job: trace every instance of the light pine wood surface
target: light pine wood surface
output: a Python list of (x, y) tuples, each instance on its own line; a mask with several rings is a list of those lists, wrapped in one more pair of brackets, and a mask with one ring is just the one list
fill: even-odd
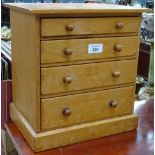
[[(128, 114), (132, 113), (132, 106), (134, 98), (133, 97), (133, 92), (134, 90), (132, 86), (128, 87), (126, 87), (114, 89), (110, 89), (106, 90), (87, 93), (73, 95), (69, 95), (67, 96), (50, 98), (41, 100), (41, 129), (46, 129), (46, 130), (50, 128), (57, 128), (63, 126), (69, 125), (73, 125), (77, 123), (80, 123), (93, 120), (122, 115), (124, 114)], [(63, 112), (66, 107), (67, 108), (71, 111), (71, 115), (67, 115), (63, 114)], [(114, 103), (114, 101), (116, 105), (112, 106), (111, 103)]]
[(107, 13), (113, 14), (113, 17), (116, 13), (118, 14), (122, 13), (122, 15), (125, 14), (136, 14), (140, 15), (143, 12), (150, 12), (152, 11), (146, 8), (140, 8), (127, 6), (123, 6), (114, 4), (99, 4), (93, 3), (93, 4), (75, 3), (44, 3), (40, 5), (40, 3), (5, 3), (5, 6), (10, 8), (14, 10), (18, 10), (18, 11), (36, 14), (61, 14), (62, 17), (62, 14), (71, 14), (69, 15), (76, 14), (80, 14), (84, 15), (85, 14), (89, 14), (89, 16), (93, 14), (101, 14), (103, 15)]
[[(137, 129), (137, 116), (132, 114), (138, 56), (138, 47), (140, 35), (141, 13), (150, 10), (143, 8), (135, 8), (126, 6), (101, 4), (29, 4), (19, 4), (4, 4), (11, 8), (12, 54), (13, 103), (11, 106), (11, 117), (14, 121), (29, 144), (34, 151), (41, 151), (101, 137)], [(99, 54), (88, 55), (88, 45), (94, 43), (104, 44), (104, 50)]]
[[(125, 60), (121, 61), (105, 62), (99, 63), (95, 63), (79, 65), (65, 66), (56, 67), (44, 68), (41, 69), (41, 95), (55, 94), (57, 93), (68, 92), (86, 89), (102, 87), (107, 86), (117, 85), (120, 84), (133, 83), (135, 80), (136, 70), (135, 66), (136, 64), (136, 60)], [(72, 83), (66, 83), (64, 82), (64, 78), (69, 78), (67, 77), (71, 78)], [(113, 76), (113, 72), (114, 74), (116, 72), (120, 72), (120, 76), (119, 77)]]
[[(63, 63), (77, 61), (82, 61), (98, 59), (115, 58), (125, 57), (134, 56), (138, 52), (139, 46), (139, 38), (136, 36), (132, 36), (130, 37), (114, 37), (100, 38), (86, 39), (58, 40), (42, 41), (41, 44), (41, 62), (42, 64), (59, 63)], [(91, 53), (93, 54), (88, 53), (88, 46), (91, 44), (101, 44), (103, 45), (103, 49), (101, 53)], [(66, 49), (71, 51), (70, 55), (65, 53)], [(122, 48), (120, 51), (115, 47), (121, 46)]]
[(136, 130), (138, 121), (137, 115), (133, 115), (133, 114), (125, 116), (109, 119), (97, 121), (72, 126), (64, 128), (57, 129), (39, 133), (36, 133), (28, 123), (22, 115), (16, 108), (13, 104), (11, 107), (11, 111), (13, 111), (13, 119), (21, 132), (26, 139), (28, 143), (35, 152), (37, 152), (45, 150), (52, 148), (56, 148), (58, 147), (67, 145), (97, 138), (115, 134), (125, 132), (132, 130)]
[[(53, 18), (43, 19), (41, 21), (41, 36), (54, 36), (73, 35), (79, 35), (98, 34), (106, 34), (117, 33), (121, 33), (138, 32), (138, 31), (140, 27), (140, 17), (127, 17), (129, 18), (123, 17), (112, 17), (110, 18), (61, 18), (57, 19), (59, 18), (51, 19)], [(72, 31), (69, 31), (65, 28), (70, 25), (74, 26)], [(117, 24), (119, 23), (123, 23), (123, 27), (121, 28), (117, 28)]]
[(103, 120), (99, 121), (95, 121), (91, 123), (85, 123), (77, 126), (73, 126), (65, 128), (63, 128), (53, 131), (52, 130), (50, 131), (44, 132), (37, 134), (35, 142), (36, 142), (36, 151), (39, 151), (51, 148), (54, 148), (71, 144), (89, 140), (111, 135), (129, 131), (134, 130), (137, 128), (137, 124), (138, 120), (137, 115), (135, 115), (131, 114), (131, 115), (124, 116), (122, 117), (118, 117), (111, 119)]
[(32, 129), (31, 125), (30, 125), (22, 114), (22, 113), (19, 112), (16, 106), (16, 104), (15, 106), (12, 102), (10, 105), (10, 116), (11, 118), (17, 126), (22, 133), (24, 137), (33, 150), (35, 149), (35, 142), (36, 132)]
[(11, 10), (11, 28), (12, 50), (12, 69), (13, 91), (13, 101), (16, 106), (35, 130), (38, 131), (40, 130), (40, 51), (39, 30), (39, 20), (37, 17), (30, 14), (27, 14)]

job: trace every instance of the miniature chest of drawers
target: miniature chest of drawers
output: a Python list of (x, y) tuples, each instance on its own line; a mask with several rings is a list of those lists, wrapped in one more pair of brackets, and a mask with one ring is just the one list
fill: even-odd
[(4, 4), (11, 9), (10, 14), (12, 38), (12, 58), (13, 92), (13, 102), (10, 107), (11, 117), (31, 147), (35, 151), (40, 151), (80, 142), (136, 129), (137, 125), (137, 116), (132, 113), (133, 109), (134, 96), (139, 44), (139, 36), (141, 20), (141, 13), (147, 10), (122, 6), (101, 4)]

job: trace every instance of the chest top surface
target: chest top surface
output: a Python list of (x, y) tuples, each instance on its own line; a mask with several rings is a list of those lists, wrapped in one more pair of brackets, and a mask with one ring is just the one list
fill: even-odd
[(138, 8), (134, 7), (117, 5), (113, 4), (108, 4), (90, 3), (88, 4), (84, 3), (44, 3), (40, 4), (34, 3), (5, 3), (4, 6), (8, 7), (11, 9), (29, 13), (36, 14), (73, 14), (71, 13), (77, 14), (81, 14), (99, 13), (114, 13), (112, 14), (119, 13), (136, 13), (149, 12), (152, 10), (145, 8)]

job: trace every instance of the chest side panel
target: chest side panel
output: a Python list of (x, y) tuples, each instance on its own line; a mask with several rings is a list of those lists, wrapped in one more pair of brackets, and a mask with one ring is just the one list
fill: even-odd
[(39, 29), (40, 25), (39, 24), (39, 20), (36, 16), (11, 10), (11, 16), (12, 50), (12, 68), (13, 90), (13, 101), (18, 110), (21, 112), (28, 122), (36, 131), (40, 131), (40, 48)]

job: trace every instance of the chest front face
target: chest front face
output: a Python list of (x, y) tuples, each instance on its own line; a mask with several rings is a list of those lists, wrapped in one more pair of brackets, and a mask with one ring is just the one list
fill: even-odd
[[(135, 129), (137, 125), (137, 116), (132, 114), (133, 108), (136, 75), (139, 44), (139, 37), (141, 18), (141, 9), (139, 12), (128, 8), (127, 10), (119, 10), (113, 6), (100, 5), (68, 4), (66, 10), (61, 10), (64, 6), (61, 4), (54, 4), (50, 7), (46, 6), (44, 10), (42, 6), (35, 7), (32, 5), (25, 5), (24, 12), (18, 3), (17, 10), (13, 9), (11, 11), (12, 43), (12, 49), (13, 55), (12, 59), (13, 75), (13, 97), (14, 103), (11, 107), (12, 117), (28, 142), (34, 151), (39, 151), (66, 145), (105, 136), (123, 132)], [(27, 13), (29, 6), (32, 13)], [(77, 7), (82, 6), (82, 9), (77, 9)], [(70, 9), (71, 5), (75, 9)]]
[[(41, 44), (41, 87), (41, 128), (43, 131), (55, 128), (82, 123), (103, 119), (110, 117), (117, 117), (124, 114), (131, 114), (132, 112), (134, 96), (134, 87), (136, 74), (138, 50), (139, 48), (139, 33), (141, 17), (137, 16), (118, 16), (114, 15), (106, 16), (94, 17), (90, 15), (90, 17), (79, 17), (59, 18), (45, 17), (40, 20), (41, 28), (40, 26)], [(118, 104), (113, 108), (109, 105), (112, 101)], [(69, 116), (64, 114), (64, 109), (68, 108)]]

